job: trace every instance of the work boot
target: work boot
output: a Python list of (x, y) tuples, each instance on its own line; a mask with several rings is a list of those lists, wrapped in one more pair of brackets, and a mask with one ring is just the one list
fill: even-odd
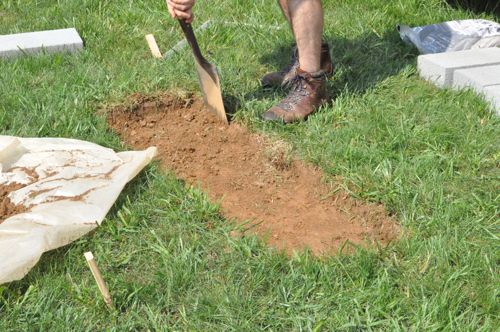
[[(291, 62), (283, 69), (281, 71), (268, 73), (261, 79), (261, 83), (263, 87), (274, 87), (287, 86), (290, 81), (296, 74), (299, 67), (298, 49), (295, 45), (292, 50), (292, 55)], [(333, 72), (333, 67), (331, 59), (329, 47), (328, 43), (322, 43), (321, 54), (321, 62), (320, 67), (325, 72), (327, 76), (331, 76)]]
[(306, 72), (298, 68), (296, 76), (290, 81), (291, 90), (285, 99), (282, 100), (278, 105), (273, 107), (262, 115), (263, 119), (267, 121), (273, 121), (280, 120), (287, 123), (306, 119), (311, 114), (326, 100), (326, 74), (323, 70), (313, 73)]

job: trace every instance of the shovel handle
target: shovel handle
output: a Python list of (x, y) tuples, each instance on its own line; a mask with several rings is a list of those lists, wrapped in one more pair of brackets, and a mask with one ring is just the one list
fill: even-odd
[(200, 49), (191, 24), (187, 23), (182, 20), (178, 20), (180, 25), (189, 44), (192, 49), (193, 53), (195, 57), (199, 62), (204, 63), (206, 62), (206, 60), (203, 56)]

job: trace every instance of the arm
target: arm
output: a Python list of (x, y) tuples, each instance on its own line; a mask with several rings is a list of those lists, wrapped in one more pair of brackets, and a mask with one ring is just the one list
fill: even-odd
[(186, 23), (190, 23), (194, 20), (194, 15), (192, 9), (195, 3), (195, 0), (166, 0), (168, 9), (170, 14), (173, 18), (183, 19)]

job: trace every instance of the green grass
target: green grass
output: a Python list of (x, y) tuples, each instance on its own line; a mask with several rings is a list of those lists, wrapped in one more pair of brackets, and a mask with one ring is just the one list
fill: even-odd
[[(361, 1), (324, 1), (326, 13), (326, 37), (331, 43), (337, 71), (328, 88), (336, 100), (303, 123), (288, 126), (263, 123), (258, 115), (279, 100), (283, 92), (261, 90), (258, 80), (261, 75), (284, 64), (292, 39), (273, 1), (199, 1), (196, 7), (197, 25), (210, 19), (216, 23), (199, 35), (201, 45), (220, 68), (225, 94), (241, 103), (237, 118), (253, 130), (279, 136), (292, 143), (296, 154), (320, 167), (331, 177), (342, 177), (345, 187), (361, 200), (380, 202), (399, 220), (405, 233), (400, 241), (385, 249), (359, 250), (352, 255), (317, 259), (304, 252), (291, 258), (267, 248), (257, 238), (234, 239), (228, 235), (233, 227), (220, 217), (218, 209), (198, 188), (188, 188), (153, 164), (126, 188), (101, 228), (70, 245), (44, 255), (38, 265), (21, 281), (0, 286), (0, 331), (9, 330), (237, 330), (334, 330), (493, 331), (499, 324), (499, 146), (499, 120), (488, 111), (488, 105), (470, 91), (460, 92), (439, 89), (419, 79), (416, 73), (416, 51), (401, 42), (394, 28), (396, 24), (423, 25), (451, 19), (476, 17), (471, 13), (451, 8), (439, 0)], [(164, 1), (47, 1), (4, 0), (0, 5), (0, 34), (75, 26), (86, 41), (86, 49), (78, 55), (47, 55), (0, 62), (0, 133), (23, 136), (52, 136), (84, 139), (117, 149), (126, 149), (96, 110), (106, 105), (122, 102), (133, 92), (151, 94), (158, 91), (197, 91), (197, 81), (188, 49), (166, 61), (152, 60), (144, 40), (145, 33), (154, 33), (162, 51), (174, 46), (182, 36), (176, 23), (167, 17)], [(105, 307), (82, 255), (92, 249), (114, 298), (117, 310), (111, 313)], [(277, 25), (284, 29), (271, 31), (258, 25)], [(240, 22), (256, 26), (224, 24), (220, 21)]]

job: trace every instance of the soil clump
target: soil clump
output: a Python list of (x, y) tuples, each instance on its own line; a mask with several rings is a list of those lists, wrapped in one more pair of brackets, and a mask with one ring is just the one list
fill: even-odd
[(14, 204), (8, 196), (10, 192), (20, 189), (26, 186), (26, 184), (12, 183), (7, 185), (0, 185), (0, 224), (7, 219), (12, 216), (18, 214), (28, 211), (29, 208), (21, 204)]
[(386, 244), (397, 237), (399, 229), (396, 222), (389, 216), (381, 205), (363, 203), (350, 197), (346, 192), (334, 189), (335, 185), (328, 185), (323, 180), (323, 173), (317, 168), (292, 157), (286, 143), (272, 140), (250, 132), (236, 122), (226, 127), (204, 108), (203, 102), (194, 98), (177, 98), (166, 95), (150, 97), (135, 95), (127, 105), (113, 107), (108, 113), (108, 122), (126, 144), (138, 149), (144, 149), (150, 146), (157, 146), (162, 165), (190, 184), (199, 185), (208, 192), (210, 199), (221, 203), (221, 211), (225, 218), (243, 223), (247, 231), (262, 235), (269, 245), (291, 252), (308, 248), (315, 254), (332, 254), (347, 242), (364, 246), (374, 243)]

